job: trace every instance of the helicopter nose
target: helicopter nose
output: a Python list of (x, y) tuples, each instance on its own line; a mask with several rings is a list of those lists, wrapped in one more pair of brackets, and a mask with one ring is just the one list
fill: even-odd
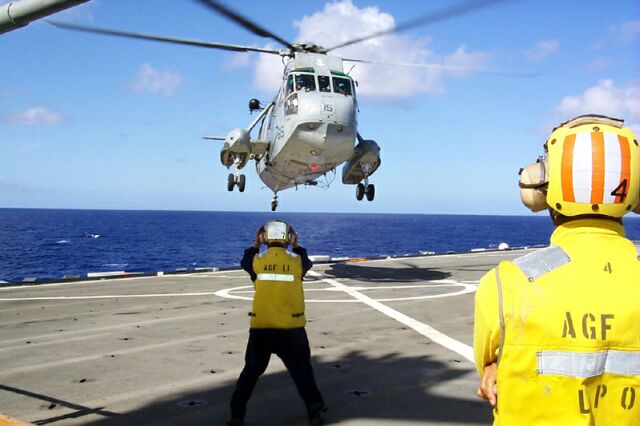
[(355, 118), (355, 103), (353, 99), (342, 95), (334, 96), (326, 100), (323, 100), (320, 111), (324, 118), (331, 122), (349, 126)]
[(325, 154), (332, 158), (334, 157), (349, 156), (354, 144), (356, 130), (355, 107), (355, 101), (350, 97), (342, 95), (333, 95), (320, 98), (309, 96), (300, 96), (300, 106), (293, 136), (308, 149), (321, 155)]

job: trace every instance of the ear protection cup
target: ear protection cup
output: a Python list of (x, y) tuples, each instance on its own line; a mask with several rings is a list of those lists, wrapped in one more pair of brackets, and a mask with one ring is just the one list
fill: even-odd
[(261, 232), (259, 236), (259, 239), (260, 243), (265, 244), (266, 244), (267, 240), (266, 242), (265, 233), (263, 232)]
[(546, 187), (548, 183), (546, 169), (546, 160), (540, 159), (536, 163), (526, 166), (520, 170), (520, 179), (519, 183), (521, 200), (525, 206), (534, 212), (542, 211), (548, 208), (546, 200)]

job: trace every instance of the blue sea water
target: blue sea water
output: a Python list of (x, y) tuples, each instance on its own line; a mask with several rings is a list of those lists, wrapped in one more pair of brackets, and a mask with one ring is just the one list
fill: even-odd
[[(0, 209), (0, 281), (21, 281), (26, 277), (45, 279), (61, 278), (66, 275), (83, 275), (89, 272), (116, 271), (138, 272), (173, 271), (179, 268), (229, 267), (238, 265), (244, 249), (253, 242), (256, 229), (267, 221), (276, 218), (286, 221), (296, 228), (302, 245), (312, 254), (340, 257), (370, 257), (412, 254), (428, 251), (439, 253), (451, 251), (468, 251), (475, 248), (495, 248), (503, 241), (512, 247), (547, 244), (553, 226), (546, 215), (530, 216), (478, 216), (456, 215), (379, 214), (285, 213), (149, 211), (9, 209)], [(625, 219), (628, 238), (640, 241), (640, 217)]]

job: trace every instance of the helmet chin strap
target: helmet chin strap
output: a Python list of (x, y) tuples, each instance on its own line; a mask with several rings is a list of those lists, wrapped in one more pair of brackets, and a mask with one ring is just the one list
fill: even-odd
[(613, 221), (617, 223), (622, 224), (622, 218), (618, 218), (609, 216), (592, 214), (586, 214), (574, 216), (565, 216), (559, 213), (553, 209), (549, 209), (550, 216), (555, 226), (559, 226), (565, 223), (575, 220), (586, 219), (609, 220)]

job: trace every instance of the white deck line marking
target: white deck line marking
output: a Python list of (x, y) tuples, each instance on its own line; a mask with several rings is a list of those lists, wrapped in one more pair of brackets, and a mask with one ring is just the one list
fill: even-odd
[[(240, 269), (237, 272), (242, 272), (243, 274), (237, 275), (217, 275), (219, 274), (236, 272), (234, 269), (229, 271), (214, 271), (210, 272), (177, 274), (169, 273), (162, 275), (131, 276), (126, 278), (97, 278), (92, 280), (84, 279), (78, 281), (62, 282), (43, 283), (14, 285), (10, 286), (4, 286), (0, 287), (0, 291), (15, 290), (30, 290), (38, 288), (42, 288), (60, 286), (67, 286), (87, 284), (104, 283), (102, 284), (112, 283), (121, 281), (142, 280), (160, 278), (183, 278), (181, 277), (192, 278), (194, 277), (199, 278), (237, 278), (245, 273)], [(135, 272), (130, 273), (135, 274)]]
[[(179, 321), (188, 321), (216, 315), (220, 312), (212, 310), (201, 313), (182, 315), (165, 318), (160, 318), (148, 319), (131, 322), (112, 325), (75, 330), (66, 330), (63, 334), (65, 337), (79, 335), (91, 334), (95, 335), (96, 332), (106, 331), (113, 332), (116, 330), (131, 328), (132, 329), (139, 325), (142, 326), (149, 326), (153, 327), (161, 324)], [(0, 340), (0, 344), (6, 344), (18, 342), (22, 342), (26, 340), (33, 340), (56, 338), (62, 334), (59, 332), (51, 332), (45, 334), (26, 336), (18, 337), (20, 338), (4, 339)]]
[[(71, 296), (51, 296), (29, 297), (0, 298), (0, 302), (7, 301), (45, 301), (68, 300), (116, 299), (117, 298), (142, 298), (175, 297), (202, 296), (214, 295), (227, 298), (234, 298), (244, 300), (252, 300), (252, 298), (233, 296), (227, 293), (238, 288), (252, 288), (252, 286), (244, 286), (235, 288), (225, 289), (214, 292), (173, 293), (132, 294), (118, 295)], [(451, 281), (447, 284), (438, 284), (427, 286), (401, 286), (396, 288), (416, 288), (423, 287), (427, 288), (436, 287), (444, 287), (461, 286), (465, 288), (459, 292), (441, 294), (429, 296), (421, 296), (393, 299), (380, 299), (383, 301), (390, 301), (413, 300), (454, 296), (474, 291), (476, 287), (471, 284), (459, 283)], [(350, 300), (307, 300), (307, 302), (353, 302)], [(397, 287), (375, 287), (370, 290), (385, 289), (392, 289)], [(334, 287), (325, 290), (329, 291), (343, 291)], [(367, 288), (361, 287), (356, 287), (351, 290), (364, 290)], [(306, 291), (321, 291), (325, 289), (310, 289)], [(239, 293), (253, 293), (250, 291), (245, 292), (236, 292)], [(445, 282), (444, 279), (439, 282)]]
[[(385, 290), (408, 289), (426, 289), (446, 287), (456, 287), (463, 286), (463, 284), (473, 284), (469, 282), (461, 283), (451, 281), (449, 284), (430, 284), (410, 285), (390, 286), (386, 286), (364, 287), (365, 286), (349, 287), (357, 291), (366, 290)], [(343, 291), (332, 286), (333, 287), (315, 288), (304, 288), (304, 293), (311, 292), (327, 291), (332, 292), (341, 292)], [(234, 291), (233, 294), (254, 294), (256, 290), (244, 290), (242, 291)], [(251, 286), (244, 286), (241, 288), (248, 287), (254, 288)]]
[(229, 336), (237, 334), (246, 333), (245, 329), (213, 334), (209, 333), (181, 339), (175, 339), (154, 344), (150, 344), (126, 349), (115, 349), (112, 351), (97, 353), (71, 358), (60, 359), (53, 361), (46, 361), (39, 364), (33, 364), (0, 370), (0, 377), (5, 377), (17, 374), (22, 374), (49, 368), (106, 358), (113, 354), (118, 356), (123, 355), (134, 354), (146, 351), (155, 351), (160, 349), (183, 345), (197, 341), (210, 342), (214, 338), (223, 335)]
[[(445, 284), (398, 286), (365, 287), (361, 286), (348, 287), (353, 291), (362, 291), (388, 289), (394, 289), (419, 288), (426, 289), (446, 287), (463, 287), (458, 291), (429, 295), (375, 299), (379, 302), (405, 301), (414, 300), (425, 300), (450, 297), (476, 292), (477, 285), (473, 283), (459, 282), (448, 280), (441, 280), (437, 282), (449, 282)], [(251, 301), (255, 292), (252, 285), (221, 289), (214, 294), (222, 298)], [(305, 298), (305, 303), (360, 303), (360, 301), (354, 298), (342, 299), (309, 299)], [(304, 292), (319, 292), (323, 291), (330, 292), (345, 292), (340, 288), (333, 286), (330, 287), (309, 289), (311, 288), (305, 288)]]
[[(29, 348), (39, 347), (43, 346), (59, 344), (66, 344), (71, 341), (85, 340), (98, 338), (110, 335), (107, 333), (99, 333), (97, 334), (92, 334), (83, 336), (73, 337), (74, 338), (65, 337), (64, 340), (37, 342), (30, 343)], [(24, 338), (19, 341), (21, 344), (14, 346), (10, 346), (0, 347), (0, 353), (13, 350), (24, 350), (24, 342), (31, 340), (27, 338)], [(59, 332), (56, 336), (60, 336)], [(0, 343), (5, 343), (3, 342), (0, 341)]]
[(215, 295), (217, 292), (199, 292), (195, 293), (189, 293), (145, 294), (114, 295), (79, 296), (54, 296), (34, 297), (0, 298), (0, 301), (31, 301), (54, 300), (80, 300), (103, 299), (130, 298), (143, 298), (166, 297), (193, 296), (200, 296)]
[(472, 363), (474, 362), (473, 349), (469, 346), (450, 337), (442, 333), (430, 326), (414, 319), (367, 296), (362, 293), (332, 279), (324, 277), (323, 275), (314, 271), (309, 271), (308, 274), (317, 277), (350, 295), (365, 304), (409, 327), (438, 344), (460, 355)]
[(61, 286), (69, 286), (87, 284), (101, 283), (114, 282), (126, 280), (141, 280), (157, 278), (159, 277), (155, 275), (151, 275), (147, 276), (133, 276), (126, 278), (114, 278), (104, 279), (97, 278), (93, 280), (84, 279), (79, 281), (61, 282), (46, 283), (26, 284), (0, 287), (0, 291), (17, 290), (32, 290), (38, 288)]

